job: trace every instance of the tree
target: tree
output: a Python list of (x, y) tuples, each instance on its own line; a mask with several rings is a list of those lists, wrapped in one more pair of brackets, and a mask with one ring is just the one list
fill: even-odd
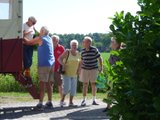
[(81, 50), (82, 48), (82, 42), (85, 36), (90, 36), (93, 40), (93, 45), (97, 47), (98, 48), (100, 52), (105, 52), (107, 48), (108, 49), (109, 48), (110, 40), (110, 33), (106, 34), (98, 33), (90, 33), (86, 35), (82, 34), (78, 34), (79, 33), (75, 34), (58, 34), (58, 35), (60, 38), (60, 44), (61, 44), (66, 48), (70, 48), (70, 41), (74, 39), (78, 40), (79, 44), (79, 48), (77, 49)]
[(110, 91), (112, 94), (112, 100), (110, 100), (114, 105), (109, 112), (110, 117), (111, 115), (111, 120), (159, 120), (160, 118), (160, 56), (159, 58), (160, 52), (160, 0), (138, 0), (138, 4), (141, 8), (141, 11), (138, 11), (136, 16), (131, 15), (128, 11), (125, 15), (123, 11), (115, 14), (114, 18), (112, 18), (113, 22), (110, 28), (117, 40), (126, 44), (126, 48), (116, 53), (121, 59), (121, 61), (116, 63), (116, 66), (111, 66), (107, 64), (108, 77), (106, 78), (113, 83), (113, 87)]

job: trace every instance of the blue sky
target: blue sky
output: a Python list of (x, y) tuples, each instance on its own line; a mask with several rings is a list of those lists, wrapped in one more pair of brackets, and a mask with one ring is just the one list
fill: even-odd
[(109, 25), (111, 24), (111, 20), (107, 18), (112, 17), (113, 17), (115, 12), (117, 11), (119, 12), (123, 10), (126, 12), (130, 12), (134, 15), (138, 9), (139, 11), (139, 7), (137, 4), (137, 0), (23, 0), (24, 5), (23, 6), (23, 22), (26, 22), (29, 16), (35, 16), (37, 19), (37, 23), (35, 26), (38, 31), (41, 27), (42, 26), (47, 26), (50, 30), (51, 33), (62, 33), (60, 34), (69, 33), (84, 33), (84, 34), (97, 32), (101, 33), (105, 33), (109, 32)]
[(9, 14), (8, 12), (9, 6), (8, 4), (0, 3), (0, 19), (4, 18), (2, 19), (4, 19), (8, 18)]

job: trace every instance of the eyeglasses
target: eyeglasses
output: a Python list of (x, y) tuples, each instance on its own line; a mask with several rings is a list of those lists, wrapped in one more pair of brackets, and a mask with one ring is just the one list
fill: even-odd
[(78, 46), (76, 45), (71, 45), (74, 46)]

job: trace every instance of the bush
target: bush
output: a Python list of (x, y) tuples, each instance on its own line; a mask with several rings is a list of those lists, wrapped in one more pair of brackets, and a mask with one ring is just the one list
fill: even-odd
[(0, 91), (3, 92), (9, 92), (16, 91), (14, 92), (23, 91), (25, 90), (21, 87), (20, 86), (18, 82), (14, 80), (13, 76), (9, 75), (0, 75)]
[(109, 112), (110, 117), (111, 115), (111, 120), (159, 120), (160, 118), (160, 56), (159, 58), (160, 52), (160, 4), (160, 0), (138, 0), (138, 3), (141, 8), (141, 11), (138, 11), (136, 16), (134, 16), (129, 13), (124, 14), (124, 12), (114, 14), (116, 15), (112, 18), (113, 22), (110, 28), (117, 40), (126, 44), (126, 49), (117, 52), (122, 61), (117, 62), (116, 66), (111, 67), (108, 63), (107, 66), (107, 70), (108, 74), (107, 79), (112, 82), (113, 87), (110, 91), (112, 99), (108, 100), (115, 105), (112, 108)]

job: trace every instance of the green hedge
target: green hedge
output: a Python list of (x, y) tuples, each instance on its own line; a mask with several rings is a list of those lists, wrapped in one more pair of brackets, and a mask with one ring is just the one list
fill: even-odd
[(116, 13), (113, 19), (113, 23), (110, 27), (113, 33), (118, 41), (126, 43), (126, 49), (117, 52), (117, 53), (121, 59), (121, 62), (118, 62), (116, 66), (112, 67), (108, 64), (107, 66), (108, 72), (108, 77), (107, 75), (108, 80), (112, 82), (113, 87), (110, 91), (112, 99), (107, 100), (115, 104), (109, 112), (110, 117), (111, 115), (111, 120), (160, 120), (160, 16), (160, 0), (138, 0), (138, 3), (141, 8), (141, 11), (138, 11), (136, 16), (134, 16), (129, 13), (124, 14), (124, 12)]

